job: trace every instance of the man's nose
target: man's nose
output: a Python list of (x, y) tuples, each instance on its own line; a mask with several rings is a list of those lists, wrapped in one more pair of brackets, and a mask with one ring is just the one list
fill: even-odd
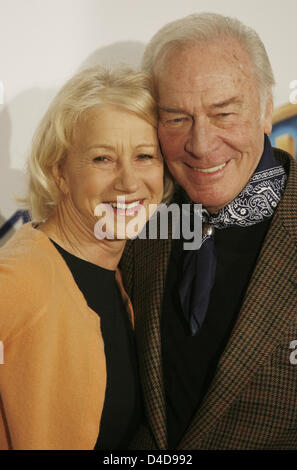
[(209, 156), (217, 150), (220, 141), (218, 136), (218, 132), (216, 128), (209, 122), (205, 119), (201, 120), (197, 119), (198, 120), (194, 121), (190, 132), (187, 138), (185, 145), (185, 150), (191, 154), (195, 157), (200, 158)]
[(129, 193), (131, 193), (136, 192), (139, 186), (139, 176), (135, 170), (132, 165), (130, 165), (124, 164), (118, 171), (117, 177), (116, 177), (114, 185), (114, 189), (120, 192)]

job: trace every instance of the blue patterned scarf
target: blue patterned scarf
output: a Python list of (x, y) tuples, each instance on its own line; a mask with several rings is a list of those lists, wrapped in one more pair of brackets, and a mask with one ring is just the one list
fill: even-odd
[(214, 214), (210, 214), (207, 210), (202, 209), (203, 226), (202, 243), (198, 250), (184, 251), (183, 274), (179, 290), (181, 305), (190, 327), (191, 333), (193, 336), (198, 333), (205, 318), (209, 303), (210, 293), (214, 283), (216, 267), (216, 260), (213, 233), (214, 229), (225, 229), (233, 226), (246, 227), (259, 223), (272, 217), (283, 194), (287, 180), (287, 176), (283, 167), (275, 160), (269, 138), (265, 135), (263, 154), (254, 173), (245, 187), (229, 204)]

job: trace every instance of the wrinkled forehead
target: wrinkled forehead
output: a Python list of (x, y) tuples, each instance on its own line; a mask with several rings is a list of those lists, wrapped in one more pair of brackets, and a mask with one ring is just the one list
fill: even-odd
[(240, 86), (246, 82), (255, 82), (254, 72), (249, 55), (237, 41), (223, 38), (221, 42), (217, 42), (198, 44), (187, 44), (181, 47), (174, 47), (168, 50), (157, 65), (154, 78), (155, 82), (155, 86), (158, 94), (162, 91), (172, 88), (178, 89), (181, 84), (184, 89), (194, 90), (196, 87), (203, 88), (210, 88), (224, 86)]

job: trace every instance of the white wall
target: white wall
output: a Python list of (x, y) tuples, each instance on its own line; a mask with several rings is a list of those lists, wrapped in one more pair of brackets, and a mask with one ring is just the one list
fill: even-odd
[[(297, 78), (297, 60), (295, 60), (297, 44), (297, 0), (109, 0), (0, 0), (0, 226), (4, 220), (11, 216), (17, 207), (13, 197), (24, 192), (24, 180), (22, 171), (34, 129), (50, 101), (63, 82), (81, 68), (99, 62), (111, 63), (118, 62), (125, 62), (138, 67), (145, 44), (160, 27), (170, 21), (194, 12), (211, 11), (234, 16), (256, 29), (266, 45), (276, 77), (275, 102), (277, 106), (289, 101), (289, 82)], [(1, 81), (3, 85), (3, 104), (1, 104)]]

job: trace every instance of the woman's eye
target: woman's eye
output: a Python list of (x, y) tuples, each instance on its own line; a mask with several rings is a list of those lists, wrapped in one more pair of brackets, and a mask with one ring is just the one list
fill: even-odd
[(100, 156), (96, 157), (92, 160), (94, 161), (103, 162), (108, 161), (108, 158), (103, 156)]
[(148, 154), (141, 154), (136, 157), (141, 160), (145, 160), (148, 159), (148, 160), (153, 158), (153, 156)]

